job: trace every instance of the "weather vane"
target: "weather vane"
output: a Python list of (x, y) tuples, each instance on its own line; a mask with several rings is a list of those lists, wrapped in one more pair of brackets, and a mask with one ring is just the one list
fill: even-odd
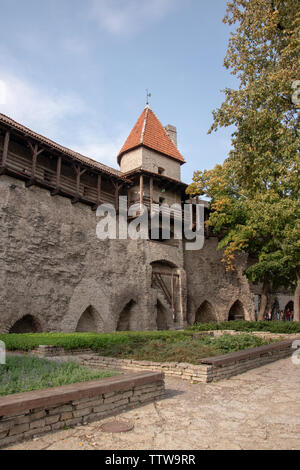
[(146, 89), (146, 94), (147, 92), (146, 97), (146, 105), (149, 105), (149, 99), (151, 96), (151, 92), (150, 94), (148, 89)]

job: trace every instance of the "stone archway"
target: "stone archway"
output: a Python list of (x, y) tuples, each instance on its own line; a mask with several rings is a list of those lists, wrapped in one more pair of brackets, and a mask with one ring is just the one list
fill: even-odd
[(231, 307), (228, 315), (228, 319), (229, 321), (234, 320), (245, 320), (245, 311), (242, 303), (238, 300), (237, 299)]
[(136, 305), (136, 303), (134, 300), (130, 300), (123, 309), (120, 314), (119, 319), (117, 325), (116, 331), (129, 331), (132, 329), (132, 325), (131, 325), (133, 310)]
[(38, 319), (31, 315), (25, 315), (15, 322), (12, 326), (9, 331), (9, 333), (21, 334), (28, 333), (35, 333), (42, 332), (42, 328), (40, 323)]
[(200, 306), (197, 311), (195, 317), (195, 323), (201, 323), (216, 322), (217, 318), (211, 303), (205, 300)]
[(79, 320), (76, 328), (76, 332), (102, 332), (103, 330), (103, 323), (99, 314), (96, 309), (92, 306), (90, 305), (83, 313), (80, 318)]

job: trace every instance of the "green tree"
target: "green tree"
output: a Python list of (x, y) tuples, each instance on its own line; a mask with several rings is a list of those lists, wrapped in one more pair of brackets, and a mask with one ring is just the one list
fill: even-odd
[(300, 214), (299, 199), (300, 190), (299, 127), (299, 105), (295, 96), (296, 79), (300, 79), (300, 4), (298, 0), (235, 0), (227, 3), (227, 12), (223, 22), (237, 27), (231, 35), (224, 64), (239, 80), (238, 90), (225, 89), (225, 99), (220, 108), (213, 112), (214, 121), (209, 132), (217, 131), (218, 127), (235, 125), (235, 130), (232, 135), (232, 149), (223, 165), (218, 165), (211, 171), (196, 171), (187, 192), (191, 195), (205, 195), (211, 198), (211, 212), (209, 223), (221, 239), (218, 247), (224, 249), (224, 261), (229, 269), (234, 269), (234, 255), (243, 250), (255, 256), (257, 261), (245, 271), (250, 280), (263, 282), (260, 319), (265, 311), (269, 286), (283, 285), (295, 289), (295, 320), (300, 320), (300, 233), (299, 218)]

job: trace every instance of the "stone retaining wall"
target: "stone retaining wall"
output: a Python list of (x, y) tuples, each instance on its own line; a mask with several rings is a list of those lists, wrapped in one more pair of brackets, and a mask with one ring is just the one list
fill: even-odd
[(40, 345), (37, 349), (31, 350), (28, 354), (33, 355), (40, 357), (56, 357), (69, 355), (76, 356), (84, 354), (95, 354), (95, 352), (89, 348), (67, 349), (60, 347), (48, 345)]
[(89, 355), (83, 355), (76, 358), (81, 364), (93, 368), (105, 368), (125, 370), (145, 370), (162, 371), (165, 375), (176, 377), (193, 382), (199, 382), (206, 383), (231, 377), (280, 359), (290, 356), (294, 351), (291, 347), (291, 340), (278, 343), (229, 354), (199, 360), (201, 364), (197, 365), (193, 364), (176, 362), (164, 362), (136, 361), (132, 359), (121, 359), (99, 356), (95, 354)]
[[(238, 335), (249, 334), (260, 338), (264, 340), (275, 340), (279, 339), (283, 340), (288, 339), (292, 339), (298, 337), (299, 337), (299, 333), (292, 334), (290, 333), (277, 333), (265, 331), (247, 331), (227, 330), (210, 330), (208, 333), (212, 335), (212, 336), (216, 338), (225, 335), (223, 334)], [(206, 332), (199, 332), (200, 333), (198, 334), (205, 333)], [(197, 336), (198, 332), (195, 332)]]
[[(145, 370), (160, 371), (169, 376), (174, 376), (188, 381), (207, 383), (228, 378), (246, 371), (289, 356), (293, 353), (292, 345), (293, 341), (292, 339), (246, 350), (199, 360), (199, 365), (187, 363), (167, 362), (138, 361), (129, 359), (121, 359), (99, 356), (95, 352), (88, 354), (80, 354), (77, 356), (72, 356), (72, 360), (91, 368), (106, 368), (124, 370)], [(66, 350), (63, 360), (71, 358)], [(42, 348), (40, 352), (45, 353), (45, 348)], [(55, 356), (55, 350), (50, 354)]]
[(99, 420), (107, 416), (135, 407), (163, 396), (164, 392), (164, 377), (162, 373), (144, 372), (125, 376), (87, 382), (31, 392), (0, 397), (0, 448), (46, 433), (77, 425)]

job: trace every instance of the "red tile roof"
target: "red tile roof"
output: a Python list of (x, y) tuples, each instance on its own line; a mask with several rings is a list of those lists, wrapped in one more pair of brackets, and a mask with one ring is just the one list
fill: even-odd
[(162, 124), (150, 108), (146, 106), (128, 137), (118, 156), (118, 163), (120, 163), (121, 157), (127, 152), (137, 147), (144, 146), (184, 163), (186, 162), (168, 135)]

